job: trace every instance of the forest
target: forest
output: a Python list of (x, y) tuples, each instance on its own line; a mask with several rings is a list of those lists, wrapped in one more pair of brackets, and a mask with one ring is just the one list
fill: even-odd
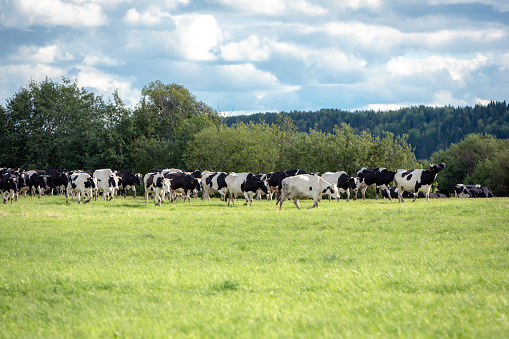
[(344, 122), (353, 128), (354, 133), (358, 134), (364, 131), (375, 136), (382, 136), (385, 131), (398, 135), (408, 134), (408, 143), (412, 145), (417, 159), (429, 159), (434, 152), (446, 149), (452, 144), (460, 142), (466, 135), (473, 133), (489, 134), (501, 139), (509, 139), (509, 107), (505, 102), (492, 102), (485, 106), (480, 105), (461, 107), (435, 107), (421, 106), (407, 107), (392, 111), (359, 111), (351, 112), (338, 109), (324, 109), (314, 112), (304, 112), (298, 111), (275, 113), (261, 113), (245, 116), (230, 116), (223, 121), (229, 126), (241, 122), (246, 123), (250, 121), (256, 122), (273, 123), (277, 122), (278, 116), (283, 113), (288, 116), (299, 132), (308, 132), (311, 128), (328, 133), (332, 133), (334, 126), (340, 126)]
[(509, 196), (509, 115), (506, 103), (493, 102), (486, 106), (455, 108), (412, 107), (393, 112), (349, 112), (337, 110), (324, 110), (314, 113), (295, 112), (275, 114), (269, 113), (243, 117), (224, 117), (216, 110), (199, 100), (187, 89), (178, 83), (166, 84), (158, 80), (143, 87), (139, 103), (133, 107), (125, 106), (117, 91), (107, 100), (78, 86), (78, 82), (63, 78), (58, 83), (48, 78), (43, 81), (31, 81), (0, 106), (0, 167), (17, 167), (27, 169), (50, 169), (87, 170), (103, 168), (126, 169), (145, 174), (155, 168), (172, 168), (262, 173), (285, 169), (298, 168), (311, 172), (344, 171), (353, 176), (362, 167), (397, 169), (427, 168), (430, 162), (445, 162), (448, 166), (438, 177), (434, 189), (449, 195), (456, 183), (489, 185), (497, 196)]

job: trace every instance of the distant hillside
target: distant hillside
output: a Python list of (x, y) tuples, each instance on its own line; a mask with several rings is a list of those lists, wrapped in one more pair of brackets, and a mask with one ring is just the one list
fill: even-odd
[(408, 141), (415, 150), (416, 159), (428, 159), (433, 152), (447, 148), (453, 143), (458, 143), (466, 135), (472, 133), (481, 133), (490, 134), (502, 139), (509, 138), (509, 107), (505, 102), (492, 102), (486, 106), (478, 105), (471, 107), (435, 107), (419, 106), (384, 112), (366, 111), (358, 111), (352, 112), (335, 109), (322, 109), (316, 112), (302, 112), (298, 111), (275, 113), (259, 113), (247, 116), (233, 116), (225, 119), (225, 123), (229, 126), (235, 123), (252, 121), (254, 122), (277, 123), (278, 114), (288, 114), (299, 132), (307, 132), (312, 128), (322, 131), (331, 133), (335, 125), (340, 126), (343, 122), (349, 124), (358, 133), (365, 131), (375, 136), (382, 136), (382, 131), (388, 131), (397, 135), (408, 134)]

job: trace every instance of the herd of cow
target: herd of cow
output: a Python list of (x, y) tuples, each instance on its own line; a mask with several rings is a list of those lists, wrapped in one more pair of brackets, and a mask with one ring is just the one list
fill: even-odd
[[(427, 201), (431, 198), (448, 198), (443, 194), (430, 192), (430, 188), (438, 173), (447, 166), (443, 163), (435, 165), (431, 164), (428, 169), (390, 171), (384, 168), (369, 169), (364, 167), (356, 173), (356, 178), (342, 172), (310, 173), (300, 170), (279, 171), (266, 174), (187, 171), (175, 169), (154, 170), (144, 176), (127, 171), (113, 171), (109, 169), (102, 169), (93, 171), (31, 170), (0, 168), (0, 190), (4, 203), (17, 200), (19, 194), (30, 192), (33, 197), (37, 192), (40, 198), (45, 192), (65, 195), (67, 202), (75, 196), (80, 204), (82, 196), (85, 203), (101, 195), (104, 200), (109, 200), (121, 193), (125, 198), (129, 190), (133, 190), (133, 196), (136, 197), (136, 186), (143, 186), (146, 205), (151, 194), (157, 207), (167, 199), (171, 202), (180, 197), (191, 202), (191, 197), (198, 197), (198, 192), (202, 191), (202, 199), (210, 200), (211, 194), (218, 193), (223, 201), (234, 204), (237, 197), (243, 195), (247, 203), (252, 204), (254, 197), (260, 198), (263, 193), (269, 201), (275, 193), (280, 210), (285, 200), (293, 200), (299, 210), (299, 199), (312, 199), (316, 208), (323, 195), (339, 200), (341, 193), (346, 193), (346, 198), (349, 202), (351, 190), (355, 193), (355, 200), (360, 189), (364, 200), (367, 187), (376, 187), (376, 200), (381, 188), (383, 197), (390, 199), (397, 198), (401, 203), (406, 198), (426, 197)], [(491, 190), (485, 186), (457, 184), (454, 188), (456, 197), (493, 197)]]

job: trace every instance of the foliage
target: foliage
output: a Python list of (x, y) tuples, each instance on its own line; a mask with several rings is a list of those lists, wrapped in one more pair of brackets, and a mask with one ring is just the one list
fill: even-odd
[[(0, 107), (0, 162), (3, 166), (41, 169), (56, 168), (79, 169), (94, 169), (106, 167), (141, 171), (155, 165), (163, 167), (183, 166), (182, 156), (187, 143), (197, 131), (207, 126), (221, 123), (218, 113), (195, 98), (188, 90), (179, 85), (165, 85), (157, 81), (144, 88), (140, 104), (133, 109), (125, 107), (117, 92), (113, 92), (113, 102), (104, 102), (102, 98), (78, 87), (77, 81), (72, 82), (64, 77), (61, 84), (54, 82), (48, 78), (41, 82), (32, 81), (7, 101), (6, 108)], [(149, 158), (154, 154), (158, 158)]]
[(320, 172), (344, 170), (354, 175), (361, 167), (374, 167), (385, 166), (389, 168), (413, 167), (415, 163), (415, 158), (410, 147), (406, 141), (406, 136), (396, 137), (391, 133), (386, 133), (384, 138), (373, 137), (366, 133), (355, 135), (352, 128), (344, 123), (341, 128), (335, 128), (333, 133), (325, 133), (313, 129), (306, 133), (295, 132), (294, 128), (283, 121), (281, 125), (249, 122), (248, 124), (240, 123), (228, 127), (224, 126), (207, 128), (196, 134), (193, 141), (189, 143), (186, 153), (186, 162), (188, 167), (206, 169), (214, 171), (225, 171), (263, 173), (284, 169), (298, 168), (311, 172)]
[[(470, 337), (505, 338), (509, 332), (508, 283), (507, 207), (509, 199), (448, 199), (407, 203), (380, 201), (321, 202), (318, 209), (298, 210), (291, 203), (281, 211), (270, 201), (255, 201), (252, 207), (238, 205), (232, 208), (217, 200), (145, 206), (144, 198), (91, 202), (85, 205), (56, 196), (38, 199), (22, 198), (12, 205), (0, 206), (0, 338), (159, 338), (163, 337), (182, 338), (264, 338), (287, 337), (329, 338), (400, 338)], [(311, 207), (312, 201), (302, 201), (302, 207)]]
[(290, 118), (299, 132), (306, 132), (313, 129), (327, 133), (332, 133), (335, 126), (345, 123), (351, 126), (357, 135), (365, 131), (373, 136), (383, 137), (385, 132), (390, 132), (396, 135), (408, 134), (408, 143), (414, 148), (417, 159), (428, 159), (433, 152), (446, 149), (453, 143), (457, 143), (467, 135), (473, 133), (487, 133), (501, 139), (509, 138), (509, 106), (505, 102), (492, 102), (487, 105), (476, 105), (472, 107), (453, 107), (449, 106), (439, 107), (415, 106), (387, 112), (363, 111), (348, 112), (337, 109), (325, 109), (315, 112), (294, 111), (289, 113), (260, 113), (247, 116), (231, 116), (224, 121), (229, 126), (235, 123), (252, 121), (269, 123), (275, 123), (279, 114), (284, 114)]
[[(495, 195), (499, 194), (503, 195), (508, 190), (508, 186), (500, 186), (500, 182), (506, 182), (509, 178), (508, 173), (499, 167), (504, 163), (504, 158), (503, 154), (509, 149), (509, 139), (503, 140), (498, 139), (491, 135), (475, 134), (468, 134), (459, 144), (453, 144), (447, 150), (434, 153), (431, 159), (432, 162), (437, 163), (445, 162), (448, 167), (437, 176), (438, 187), (442, 193), (450, 194), (453, 193), (452, 188), (459, 183), (488, 185), (493, 190)], [(493, 171), (496, 162), (499, 170)]]

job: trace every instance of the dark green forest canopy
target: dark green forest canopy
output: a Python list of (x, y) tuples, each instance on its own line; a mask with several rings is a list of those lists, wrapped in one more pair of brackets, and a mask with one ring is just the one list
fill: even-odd
[(276, 113), (261, 113), (245, 116), (233, 116), (225, 118), (224, 122), (229, 126), (241, 122), (246, 123), (250, 121), (257, 122), (276, 123), (279, 115), (287, 115), (291, 120), (299, 132), (307, 132), (312, 128), (328, 133), (332, 133), (334, 126), (339, 126), (343, 123), (349, 124), (357, 135), (363, 131), (376, 136), (383, 136), (383, 132), (387, 131), (397, 135), (408, 134), (408, 142), (415, 150), (416, 159), (429, 159), (434, 152), (446, 149), (452, 144), (460, 142), (466, 135), (473, 133), (489, 134), (501, 139), (509, 138), (509, 108), (504, 100), (503, 102), (492, 102), (486, 106), (480, 105), (461, 107), (441, 107), (415, 106), (392, 111), (359, 111), (351, 112), (338, 109), (324, 109), (314, 112), (297, 111)]

